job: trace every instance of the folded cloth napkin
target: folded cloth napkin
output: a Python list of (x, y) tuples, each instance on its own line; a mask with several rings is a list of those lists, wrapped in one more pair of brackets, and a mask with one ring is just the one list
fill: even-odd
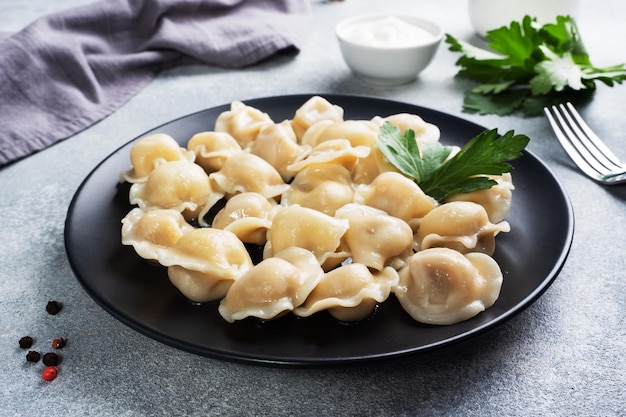
[(309, 0), (103, 0), (41, 18), (14, 35), (0, 39), (0, 167), (51, 145), (80, 131), (113, 112), (154, 78), (159, 71), (186, 63), (199, 62), (226, 68), (234, 68), (252, 65), (283, 50), (298, 51), (296, 43), (310, 8)]

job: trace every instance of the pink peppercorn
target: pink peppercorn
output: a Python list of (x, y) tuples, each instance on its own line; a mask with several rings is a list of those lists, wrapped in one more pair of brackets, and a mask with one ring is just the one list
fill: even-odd
[(58, 373), (58, 371), (57, 367), (53, 366), (48, 366), (43, 370), (42, 374), (42, 378), (46, 381), (51, 381), (55, 379)]

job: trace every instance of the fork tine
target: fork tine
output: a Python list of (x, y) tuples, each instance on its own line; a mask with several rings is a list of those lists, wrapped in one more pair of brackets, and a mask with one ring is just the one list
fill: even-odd
[[(611, 170), (624, 168), (620, 160), (604, 143), (593, 131), (580, 115), (573, 105), (569, 102), (565, 104), (570, 113), (564, 113), (571, 115), (570, 123), (589, 151), (604, 165)], [(565, 107), (560, 105), (561, 109), (565, 112)]]
[(560, 114), (556, 106), (552, 106), (552, 108), (545, 107), (544, 111), (549, 122), (557, 138), (566, 152), (574, 162), (584, 173), (593, 178), (597, 178), (599, 173), (597, 169), (589, 163), (587, 162), (586, 158), (582, 156), (578, 149), (572, 144), (568, 138), (574, 136), (574, 134)]

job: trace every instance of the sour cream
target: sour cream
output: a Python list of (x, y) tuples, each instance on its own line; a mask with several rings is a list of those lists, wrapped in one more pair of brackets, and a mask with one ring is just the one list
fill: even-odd
[(352, 42), (367, 46), (377, 47), (392, 48), (412, 47), (432, 42), (435, 36), (427, 30), (396, 17), (389, 16), (354, 23), (344, 28), (343, 37)]

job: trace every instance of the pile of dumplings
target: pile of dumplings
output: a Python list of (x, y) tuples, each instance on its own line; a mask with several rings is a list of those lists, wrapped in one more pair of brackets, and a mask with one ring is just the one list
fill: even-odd
[[(377, 305), (394, 295), (408, 314), (418, 322), (444, 326), (466, 320), (492, 306), (499, 296), (504, 274), (492, 257), (497, 233), (510, 231), (510, 225), (503, 220), (509, 210), (513, 186), (510, 174), (494, 177), (498, 184), (490, 189), (457, 195), (440, 204), (387, 161), (377, 146), (380, 125), (388, 120), (403, 132), (412, 128), (419, 143), (439, 140), (440, 130), (417, 115), (404, 113), (364, 120), (344, 120), (344, 109), (316, 95), (297, 108), (291, 119), (276, 122), (260, 110), (237, 101), (217, 117), (213, 131), (200, 132), (190, 137), (185, 148), (167, 134), (155, 134), (139, 139), (130, 150), (131, 168), (121, 174), (121, 181), (130, 183), (129, 200), (132, 207), (122, 221), (122, 244), (131, 245), (140, 257), (166, 266), (170, 282), (189, 300), (199, 303), (219, 300), (218, 312), (226, 321), (233, 322), (250, 317), (268, 321), (290, 313), (304, 318), (324, 311), (343, 322), (361, 321), (373, 314)], [(262, 259), (253, 260), (249, 250), (258, 247)]]

